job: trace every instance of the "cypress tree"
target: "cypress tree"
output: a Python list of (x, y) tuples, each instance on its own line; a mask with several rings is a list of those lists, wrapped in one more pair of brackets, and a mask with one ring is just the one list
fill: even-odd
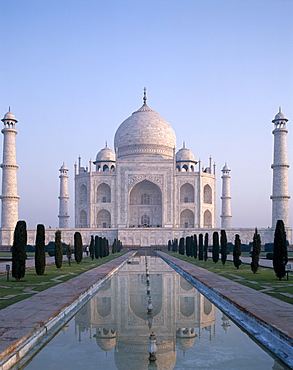
[(241, 242), (239, 235), (240, 234), (236, 234), (235, 237), (235, 239), (233, 251), (233, 260), (234, 266), (238, 269), (242, 262), (240, 259), (242, 249)]
[(204, 260), (206, 261), (208, 258), (208, 233), (205, 233), (204, 246)]
[(168, 251), (171, 251), (171, 244), (172, 244), (170, 239), (168, 242)]
[(83, 249), (82, 238), (80, 232), (75, 232), (74, 237), (74, 253), (75, 261), (79, 264), (81, 263), (83, 256)]
[(195, 234), (193, 238), (193, 256), (196, 260), (197, 259), (198, 251), (197, 239), (197, 235)]
[(59, 230), (58, 229), (55, 233), (55, 264), (58, 269), (59, 269), (62, 267), (63, 255), (61, 239), (61, 231)]
[(191, 255), (191, 248), (192, 250), (191, 242), (191, 238), (192, 237), (188, 236), (186, 238), (186, 256), (190, 257)]
[(227, 258), (227, 241), (226, 232), (225, 230), (221, 230), (220, 245), (221, 243), (221, 260), (223, 265), (225, 265)]
[(199, 234), (199, 260), (203, 260), (203, 234)]
[(173, 246), (172, 250), (173, 252), (177, 252), (178, 250), (178, 239), (175, 238), (173, 242)]
[(91, 235), (91, 240), (89, 249), (90, 253), (90, 256), (93, 261), (95, 254), (95, 242), (94, 237), (95, 236)]
[(117, 252), (117, 241), (115, 238), (112, 246), (112, 252), (113, 254)]
[(257, 229), (256, 227), (255, 232), (253, 238), (253, 248), (251, 257), (252, 257), (251, 265), (251, 269), (253, 273), (256, 273), (259, 267), (259, 258), (261, 250), (261, 239)]
[(184, 245), (184, 239), (185, 238), (181, 237), (179, 243), (179, 254), (184, 255), (184, 251), (185, 253), (184, 248), (185, 250)]
[(192, 236), (190, 236), (190, 256), (193, 257), (194, 257), (194, 237)]
[(101, 237), (100, 236), (98, 240), (99, 246), (99, 257), (102, 258), (104, 257), (104, 249), (103, 238)]
[(71, 248), (70, 243), (69, 243), (66, 248), (66, 253), (68, 261), (69, 266), (71, 266), (72, 252)]
[(37, 225), (36, 239), (35, 260), (35, 266), (36, 274), (39, 275), (44, 275), (45, 268), (46, 264), (45, 249), (45, 230), (44, 225), (40, 224)]
[(95, 246), (94, 250), (95, 257), (97, 260), (100, 256), (99, 243), (99, 236), (95, 236)]
[(26, 222), (24, 221), (18, 221), (15, 228), (14, 233), (14, 239), (12, 249), (12, 276), (18, 281), (25, 276), (26, 262), (27, 255), (26, 254), (27, 237)]
[(217, 263), (219, 259), (219, 236), (218, 232), (214, 232), (213, 235), (213, 243), (212, 254), (212, 258), (214, 263)]
[(273, 265), (275, 273), (279, 280), (286, 275), (285, 268), (286, 263), (287, 265), (288, 259), (287, 247), (286, 238), (286, 234), (285, 230), (284, 223), (282, 220), (278, 220), (276, 226), (274, 238), (274, 248)]
[(109, 242), (107, 238), (106, 240), (106, 256), (110, 255), (109, 254)]

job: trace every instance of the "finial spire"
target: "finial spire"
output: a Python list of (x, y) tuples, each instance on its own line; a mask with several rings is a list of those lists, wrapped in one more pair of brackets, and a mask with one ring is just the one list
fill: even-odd
[(281, 113), (281, 107), (279, 107), (279, 113)]
[(183, 141), (183, 148), (185, 148), (185, 141)]
[(11, 112), (11, 109), (9, 105), (9, 112)]
[(146, 104), (147, 98), (146, 92), (147, 90), (145, 86), (144, 88), (144, 92), (143, 103)]
[(107, 140), (105, 143), (105, 148), (107, 148)]

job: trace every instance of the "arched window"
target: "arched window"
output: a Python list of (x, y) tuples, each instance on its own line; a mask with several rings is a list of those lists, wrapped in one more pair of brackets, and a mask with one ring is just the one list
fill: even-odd
[(208, 210), (207, 209), (204, 213), (204, 227), (212, 227), (212, 215), (210, 211)]
[(150, 196), (147, 194), (145, 193), (141, 195), (141, 204), (150, 204)]
[(180, 227), (183, 228), (193, 228), (194, 226), (194, 214), (191, 210), (185, 209), (187, 210), (182, 211), (180, 215)]
[(79, 219), (79, 223), (80, 227), (85, 227), (89, 226), (87, 224), (87, 215), (86, 211), (82, 210), (80, 213)]
[(205, 185), (204, 188), (204, 203), (212, 204), (212, 190), (210, 186), (211, 185)]
[(80, 189), (79, 190), (79, 203), (82, 204), (87, 203), (87, 187), (85, 185), (81, 185)]
[(187, 183), (183, 185), (182, 185), (180, 189), (180, 203), (193, 203), (194, 201), (194, 188), (191, 184)]
[(188, 172), (188, 167), (185, 163), (182, 168), (182, 171), (185, 170), (185, 172)]
[(110, 212), (104, 209), (102, 210), (100, 210), (97, 215), (97, 227), (100, 228), (110, 228), (111, 226), (111, 216)]
[(108, 165), (105, 164), (103, 167), (103, 172), (106, 172), (107, 171), (108, 173), (109, 169)]
[(144, 214), (141, 218), (141, 222), (142, 226), (149, 226), (150, 224), (150, 217), (148, 215)]
[(111, 189), (109, 185), (105, 183), (103, 183), (99, 185), (97, 189), (97, 202), (100, 203), (110, 203), (111, 201)]

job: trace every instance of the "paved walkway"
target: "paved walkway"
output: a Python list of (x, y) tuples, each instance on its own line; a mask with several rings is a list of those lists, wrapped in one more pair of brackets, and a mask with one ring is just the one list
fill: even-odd
[(38, 293), (31, 297), (14, 304), (0, 311), (0, 369), (9, 369), (6, 365), (2, 367), (2, 361), (12, 354), (14, 360), (18, 357), (17, 350), (30, 338), (37, 334), (40, 329), (45, 327), (48, 322), (65, 311), (68, 306), (78, 300), (81, 295), (85, 295), (96, 284), (102, 279), (115, 270), (124, 262), (132, 256), (134, 252), (129, 252), (104, 264), (90, 270), (65, 282)]

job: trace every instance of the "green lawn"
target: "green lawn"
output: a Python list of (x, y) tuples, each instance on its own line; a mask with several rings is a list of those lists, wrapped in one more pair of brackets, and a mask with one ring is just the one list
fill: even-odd
[(220, 260), (215, 264), (210, 257), (207, 261), (200, 261), (191, 257), (183, 256), (173, 252), (165, 252), (172, 256), (191, 263), (197, 266), (207, 269), (212, 272), (251, 288), (257, 290), (286, 302), (293, 304), (293, 278), (292, 273), (288, 281), (285, 279), (279, 280), (276, 276), (273, 269), (260, 267), (257, 273), (253, 274), (249, 265), (242, 264), (238, 270), (234, 266), (233, 261), (227, 261), (223, 267), (221, 260)]
[(57, 269), (54, 263), (46, 266), (45, 273), (44, 275), (37, 275), (35, 272), (35, 268), (30, 268), (26, 270), (26, 274), (22, 281), (17, 282), (16, 280), (12, 278), (10, 272), (10, 281), (7, 282), (7, 274), (0, 275), (0, 310), (23, 299), (25, 299), (39, 292), (66, 281), (89, 270), (105, 263), (124, 254), (125, 252), (119, 252), (121, 253), (111, 254), (105, 258), (95, 259), (92, 261), (90, 257), (83, 258), (82, 262), (78, 264), (73, 260), (70, 267), (67, 261), (63, 261), (62, 268)]

